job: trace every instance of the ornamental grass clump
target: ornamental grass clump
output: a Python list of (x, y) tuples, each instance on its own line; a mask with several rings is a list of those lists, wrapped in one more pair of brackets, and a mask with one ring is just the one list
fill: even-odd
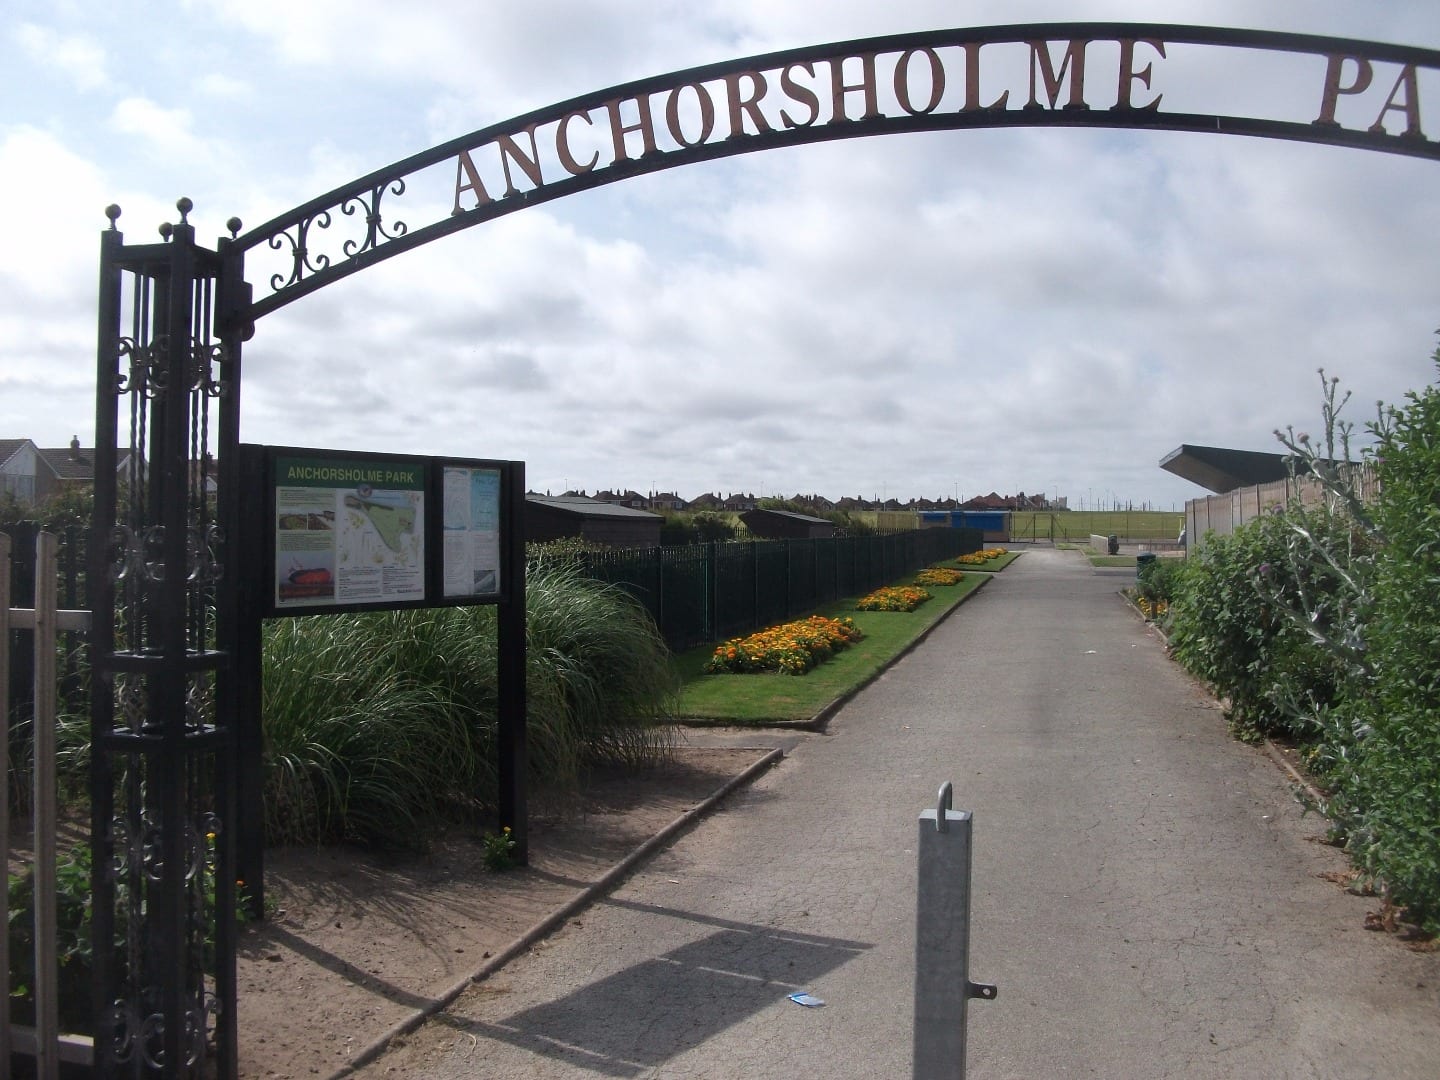
[(532, 773), (553, 785), (574, 786), (587, 766), (595, 761), (634, 764), (665, 755), (674, 743), (670, 722), (681, 683), (670, 653), (647, 611), (622, 588), (587, 578), (574, 566), (533, 566), (527, 586), (527, 614), (529, 739)]
[(959, 571), (941, 567), (933, 567), (922, 570), (915, 575), (914, 584), (918, 586), (953, 586), (959, 583), (963, 578), (963, 574)]
[(801, 675), (849, 645), (864, 638), (861, 629), (849, 618), (833, 619), (820, 616), (812, 616), (806, 619), (776, 626), (745, 637), (732, 639), (718, 646), (703, 670), (710, 674), (777, 672), (782, 674)]
[[(497, 789), (496, 608), (485, 606), (315, 616), (267, 622), (264, 648), (265, 823), (270, 843), (356, 841), (391, 846), (421, 846), (436, 827), (494, 805)], [(527, 723), (530, 779), (555, 791), (576, 785), (586, 765), (598, 761), (637, 761), (663, 754), (669, 748), (668, 721), (679, 685), (671, 658), (647, 613), (622, 590), (583, 577), (562, 559), (532, 566), (527, 582)]]
[(932, 598), (927, 590), (914, 586), (893, 586), (878, 589), (861, 598), (857, 603), (857, 610), (872, 611), (912, 612), (920, 605)]

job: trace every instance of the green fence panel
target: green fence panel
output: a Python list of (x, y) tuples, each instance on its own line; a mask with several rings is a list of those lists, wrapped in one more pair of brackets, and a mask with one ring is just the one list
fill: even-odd
[(817, 606), (837, 600), (841, 595), (838, 590), (838, 544), (844, 542), (831, 538), (814, 541), (812, 546), (813, 558), (814, 583)]
[(655, 549), (662, 552), (660, 574), (663, 618), (659, 624), (672, 649), (679, 650), (706, 643), (713, 639), (709, 618), (707, 561), (705, 547), (696, 545)]
[(807, 540), (732, 542), (585, 553), (579, 562), (585, 574), (623, 589), (647, 609), (670, 649), (679, 651), (741, 635), (805, 615), (830, 602), (887, 585), (926, 566), (982, 549), (984, 536), (979, 529), (936, 529)]
[(796, 540), (786, 542), (788, 570), (788, 606), (791, 616), (798, 616), (812, 611), (818, 604), (818, 591), (816, 587), (816, 568), (815, 541)]
[(711, 640), (720, 641), (747, 633), (756, 627), (756, 568), (752, 543), (724, 543), (712, 545), (714, 565), (714, 622)]
[(756, 618), (754, 630), (786, 621), (791, 615), (788, 593), (788, 561), (785, 541), (757, 541), (754, 545), (756, 568), (755, 602)]

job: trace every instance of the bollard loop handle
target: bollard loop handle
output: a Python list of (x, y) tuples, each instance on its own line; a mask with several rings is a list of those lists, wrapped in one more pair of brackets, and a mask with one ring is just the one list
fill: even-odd
[(938, 794), (936, 817), (936, 827), (939, 832), (948, 832), (948, 813), (952, 807), (952, 784), (949, 780), (941, 785)]

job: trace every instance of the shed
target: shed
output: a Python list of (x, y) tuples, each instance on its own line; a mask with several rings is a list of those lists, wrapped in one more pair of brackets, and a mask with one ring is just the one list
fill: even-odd
[(740, 518), (750, 532), (757, 537), (764, 539), (818, 539), (833, 537), (835, 530), (835, 524), (827, 519), (787, 511), (756, 509), (741, 513)]
[(526, 495), (524, 530), (526, 541), (547, 541), (577, 536), (588, 543), (620, 548), (642, 548), (659, 546), (662, 517), (653, 513), (576, 496), (557, 497)]

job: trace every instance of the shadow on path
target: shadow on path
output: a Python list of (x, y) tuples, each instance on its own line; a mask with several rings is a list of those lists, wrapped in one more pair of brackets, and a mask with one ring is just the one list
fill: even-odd
[(633, 1077), (701, 1044), (719, 1032), (764, 1009), (790, 993), (801, 990), (869, 948), (869, 943), (793, 932), (650, 905), (611, 900), (602, 903), (629, 908), (639, 914), (673, 917), (713, 927), (712, 933), (585, 986), (561, 998), (516, 1012), (493, 1023), (448, 1018), (450, 1026), (473, 1037), (500, 1041), (607, 1076)]

